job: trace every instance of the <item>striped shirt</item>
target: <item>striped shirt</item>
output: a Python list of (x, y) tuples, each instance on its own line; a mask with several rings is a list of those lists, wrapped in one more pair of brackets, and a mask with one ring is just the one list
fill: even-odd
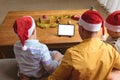
[(25, 43), (26, 47), (27, 45), (27, 50), (25, 51), (22, 50), (22, 45), (20, 41), (17, 41), (14, 45), (14, 50), (15, 56), (19, 66), (19, 70), (20, 70), (19, 72), (25, 75), (32, 77), (41, 77), (47, 73), (50, 73), (54, 71), (59, 64), (60, 63), (52, 59), (52, 57), (53, 51), (49, 51), (48, 47), (46, 45), (41, 43), (37, 40), (26, 40)]
[(120, 38), (117, 38), (115, 39), (110, 36), (109, 36), (106, 41), (108, 43), (115, 47), (118, 52), (120, 53)]

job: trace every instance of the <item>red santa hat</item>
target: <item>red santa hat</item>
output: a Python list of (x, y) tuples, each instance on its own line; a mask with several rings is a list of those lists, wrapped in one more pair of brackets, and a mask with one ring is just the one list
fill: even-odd
[(35, 24), (34, 19), (30, 16), (24, 16), (22, 17), (21, 17), (15, 20), (15, 22), (13, 26), (15, 32), (18, 36), (19, 37), (23, 47), (22, 48), (23, 50), (27, 50), (27, 47), (25, 45), (25, 40), (27, 40), (32, 34), (35, 28)]
[(116, 11), (108, 15), (108, 17), (106, 19), (105, 25), (107, 29), (112, 31), (115, 32), (120, 32), (120, 10), (118, 11)]
[(89, 31), (94, 32), (99, 31), (102, 27), (102, 36), (104, 39), (105, 35), (104, 22), (103, 18), (102, 17), (97, 11), (92, 10), (88, 10), (82, 14), (79, 20), (79, 25), (82, 25), (83, 28)]

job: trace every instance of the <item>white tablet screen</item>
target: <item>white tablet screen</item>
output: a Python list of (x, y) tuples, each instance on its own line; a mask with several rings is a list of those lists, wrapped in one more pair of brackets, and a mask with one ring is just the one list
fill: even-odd
[(58, 35), (61, 36), (61, 35), (66, 36), (74, 36), (74, 30), (75, 26), (71, 24), (66, 25), (68, 24), (59, 24), (58, 29)]

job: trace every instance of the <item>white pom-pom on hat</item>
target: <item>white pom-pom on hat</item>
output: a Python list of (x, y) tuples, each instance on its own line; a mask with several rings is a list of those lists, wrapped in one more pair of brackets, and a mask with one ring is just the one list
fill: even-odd
[(102, 41), (106, 41), (106, 35), (105, 34), (101, 36)]
[(23, 51), (26, 51), (27, 50), (27, 46), (24, 45), (22, 48)]

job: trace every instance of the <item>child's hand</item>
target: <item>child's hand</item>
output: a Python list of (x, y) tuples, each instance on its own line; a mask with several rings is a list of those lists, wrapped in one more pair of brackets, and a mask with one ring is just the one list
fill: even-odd
[(54, 60), (58, 61), (58, 63), (61, 59), (62, 61), (63, 56), (60, 52), (56, 52), (54, 55)]
[(117, 71), (113, 71), (108, 75), (107, 80), (120, 80), (120, 70), (115, 70)]

